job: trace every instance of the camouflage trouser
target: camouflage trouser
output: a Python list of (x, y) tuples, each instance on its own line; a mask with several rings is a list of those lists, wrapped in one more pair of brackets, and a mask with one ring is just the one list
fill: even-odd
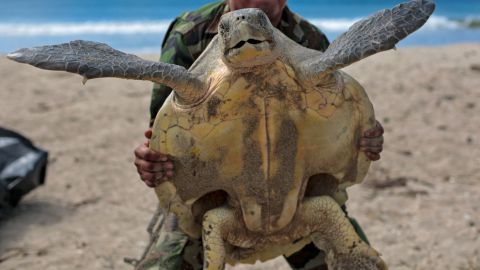
[[(145, 258), (137, 265), (136, 270), (198, 270), (203, 268), (203, 252), (201, 240), (193, 240), (188, 238), (188, 236), (178, 231), (168, 231), (163, 227), (156, 242), (152, 245)], [(327, 270), (324, 260), (324, 253), (313, 245), (311, 242), (301, 250), (286, 258), (287, 261), (292, 268), (296, 270)], [(368, 243), (368, 239), (355, 219), (349, 218), (351, 222), (358, 234), (364, 241)]]

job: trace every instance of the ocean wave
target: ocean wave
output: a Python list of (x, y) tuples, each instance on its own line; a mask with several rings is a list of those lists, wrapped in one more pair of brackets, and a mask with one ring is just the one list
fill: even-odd
[[(0, 35), (5, 36), (57, 36), (74, 35), (97, 34), (123, 35), (140, 34), (163, 34), (168, 28), (171, 20), (161, 20), (159, 21), (136, 21), (114, 22), (92, 22), (70, 23), (4, 23), (0, 22)], [(448, 29), (471, 28), (480, 28), (480, 18), (451, 19), (443, 16), (432, 16), (423, 28), (423, 30), (437, 30)], [(350, 18), (328, 19), (309, 18), (310, 21), (324, 31), (337, 32), (342, 32), (347, 30), (350, 26), (362, 18)]]
[[(480, 18), (472, 17), (465, 18), (461, 19), (453, 19), (446, 17), (433, 15), (427, 22), (422, 29), (425, 31), (428, 30), (446, 30), (465, 28), (480, 28)], [(347, 30), (353, 24), (362, 18), (344, 19), (320, 19), (312, 18), (308, 20), (324, 31), (342, 32)]]
[(109, 22), (92, 22), (70, 23), (45, 23), (41, 24), (31, 23), (0, 23), (0, 35), (11, 36), (58, 36), (71, 35), (94, 34), (120, 34), (124, 35), (133, 34), (146, 34), (165, 33), (171, 21), (169, 20), (163, 20), (161, 21), (143, 21)]

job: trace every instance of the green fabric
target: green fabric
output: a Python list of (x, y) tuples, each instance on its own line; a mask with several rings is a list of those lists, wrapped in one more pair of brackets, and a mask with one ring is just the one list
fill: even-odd
[(188, 240), (188, 237), (180, 231), (168, 231), (163, 228), (161, 229), (159, 237), (156, 242), (148, 252), (146, 257), (137, 265), (136, 270), (167, 270), (182, 269), (183, 254), (184, 247)]
[(350, 222), (354, 228), (359, 237), (365, 242), (369, 245), (370, 245), (370, 243), (365, 233), (358, 222), (353, 218), (349, 217)]

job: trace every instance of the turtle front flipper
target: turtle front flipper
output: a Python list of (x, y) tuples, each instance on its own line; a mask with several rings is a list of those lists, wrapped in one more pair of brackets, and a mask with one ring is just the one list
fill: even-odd
[(176, 94), (186, 103), (192, 103), (204, 94), (205, 88), (204, 84), (199, 77), (189, 72), (181, 66), (144, 60), (137, 56), (116, 50), (105, 44), (91, 41), (76, 40), (68, 43), (30, 48), (21, 49), (6, 56), (10, 59), (22, 63), (26, 63), (42, 69), (65, 71), (82, 75), (84, 78), (84, 83), (89, 79), (105, 77), (113, 77), (126, 79), (147, 80), (164, 84), (174, 89)]
[(350, 27), (348, 31), (344, 33), (332, 42), (328, 48), (324, 53), (313, 59), (305, 62), (305, 70), (315, 77), (340, 69), (364, 58), (385, 50), (393, 49), (398, 42), (421, 27), (428, 19), (435, 9), (435, 3), (431, 0), (413, 0), (408, 2), (400, 4), (391, 9), (386, 9), (378, 12), (367, 18), (356, 23)]

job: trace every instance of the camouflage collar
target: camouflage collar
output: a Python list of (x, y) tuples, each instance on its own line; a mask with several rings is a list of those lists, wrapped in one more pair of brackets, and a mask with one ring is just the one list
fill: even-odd
[(300, 25), (303, 19), (298, 15), (290, 10), (286, 5), (285, 7), (279, 24), (275, 27), (291, 39), (298, 43), (301, 43), (304, 38), (305, 33), (302, 29)]
[(217, 34), (218, 30), (218, 24), (220, 20), (221, 16), (230, 11), (230, 9), (226, 2), (225, 0), (222, 4), (223, 5), (224, 5), (223, 9), (219, 7), (219, 11), (221, 11), (217, 13), (212, 21), (207, 28), (205, 32), (209, 34)]
[[(277, 28), (288, 36), (292, 39), (297, 42), (301, 42), (303, 38), (303, 33), (299, 26), (301, 19), (298, 15), (294, 13), (286, 6), (285, 7), (282, 14), (281, 20), (277, 26)], [(222, 15), (231, 11), (226, 1), (221, 4), (225, 6), (222, 9), (220, 6), (219, 10), (212, 21), (207, 28), (205, 32), (209, 34), (217, 34), (218, 30), (218, 24)]]

